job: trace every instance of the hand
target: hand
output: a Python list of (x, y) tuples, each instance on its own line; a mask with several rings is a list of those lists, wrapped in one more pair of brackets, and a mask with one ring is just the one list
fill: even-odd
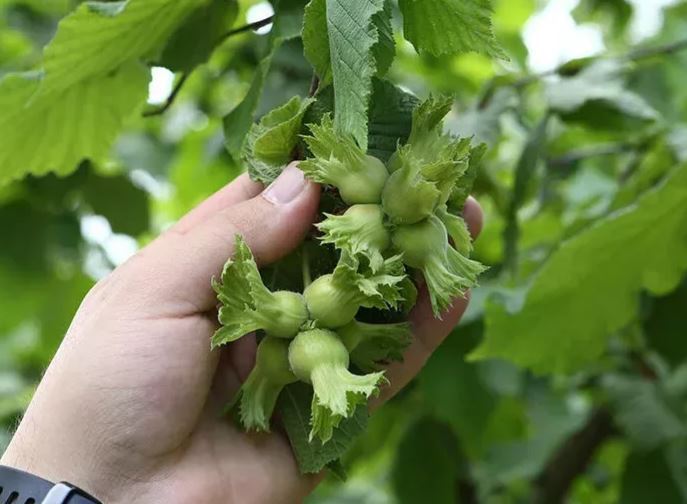
[[(319, 186), (306, 181), (299, 170), (291, 164), (273, 185), (262, 191), (262, 186), (243, 176), (215, 194), (93, 288), (83, 302), (1, 462), (36, 474), (52, 481), (68, 480), (110, 503), (162, 502), (167, 503), (296, 503), (311, 491), (318, 478), (300, 476), (287, 439), (279, 434), (245, 434), (219, 413), (251, 370), (256, 348), (255, 338), (247, 336), (220, 351), (210, 352), (210, 338), (216, 328), (215, 297), (209, 283), (232, 253), (235, 233), (243, 234), (260, 265), (270, 264), (294, 249), (307, 233), (318, 210)], [(386, 400), (411, 379), (462, 316), (468, 301), (459, 298), (440, 321), (433, 318), (426, 293), (420, 293), (419, 301), (411, 315), (415, 338), (402, 363), (389, 366), (388, 375), (392, 385), (383, 390), (375, 405)], [(474, 237), (481, 227), (481, 212), (475, 200), (469, 200), (464, 213)]]

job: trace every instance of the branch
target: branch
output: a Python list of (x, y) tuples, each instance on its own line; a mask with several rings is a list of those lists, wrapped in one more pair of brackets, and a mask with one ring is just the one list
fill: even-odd
[(219, 38), (218, 43), (222, 42), (228, 38), (233, 36), (247, 31), (256, 30), (265, 26), (273, 22), (274, 20), (274, 16), (270, 16), (268, 17), (257, 21), (231, 30), (225, 33)]
[(652, 47), (646, 47), (638, 48), (628, 53), (624, 58), (629, 61), (638, 61), (651, 58), (657, 56), (670, 55), (681, 51), (687, 49), (687, 39), (684, 39), (663, 45)]
[[(170, 108), (187, 79), (190, 73), (184, 73), (168, 98), (163, 105), (157, 108), (149, 110), (143, 112), (143, 117), (150, 117), (160, 115)], [(231, 30), (225, 33), (217, 40), (216, 45), (218, 45), (227, 39), (235, 35), (252, 30), (256, 30), (273, 22), (275, 16), (269, 16), (269, 17), (239, 27)]]
[(602, 407), (592, 413), (584, 426), (570, 437), (564, 443), (551, 457), (535, 481), (535, 504), (549, 504), (565, 502), (566, 497), (577, 476), (583, 474), (599, 448), (604, 442), (617, 433), (610, 411)]
[[(291, 161), (301, 160), (305, 159), (306, 154), (303, 141), (297, 143), (292, 153), (291, 157)], [(317, 93), (319, 89), (320, 81), (316, 73), (313, 73), (307, 94), (308, 98), (314, 97)]]
[(554, 168), (567, 168), (583, 160), (593, 157), (609, 156), (629, 152), (635, 149), (638, 145), (633, 142), (622, 142), (620, 143), (614, 143), (599, 145), (587, 148), (574, 150), (568, 152), (560, 156), (551, 158), (547, 160), (548, 165)]
[(143, 112), (142, 115), (144, 117), (151, 117), (163, 114), (167, 110), (171, 107), (178, 94), (188, 78), (190, 74), (188, 73), (183, 73), (169, 96), (162, 105), (156, 108), (150, 109)]
[[(630, 62), (635, 61), (639, 61), (657, 56), (670, 55), (687, 49), (687, 39), (683, 39), (677, 41), (653, 47), (636, 48), (620, 56), (612, 56), (608, 54), (603, 54), (585, 59), (587, 60), (616, 59)], [(585, 61), (584, 60), (572, 60), (562, 64), (553, 69), (531, 75), (525, 76), (511, 83), (505, 83), (517, 88), (525, 87), (542, 79), (550, 76), (565, 73), (571, 69), (571, 66), (578, 62)]]
[(479, 504), (479, 492), (476, 484), (473, 479), (466, 475), (456, 480), (456, 492), (458, 496), (458, 501), (462, 504)]
[(308, 95), (308, 97), (313, 97), (318, 92), (319, 88), (320, 82), (319, 78), (316, 73), (313, 73), (313, 74), (309, 88)]

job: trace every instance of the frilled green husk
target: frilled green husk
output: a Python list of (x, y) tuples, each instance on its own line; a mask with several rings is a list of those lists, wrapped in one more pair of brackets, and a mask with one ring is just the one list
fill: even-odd
[(364, 375), (355, 375), (340, 365), (321, 364), (314, 369), (310, 378), (314, 391), (312, 410), (310, 441), (317, 437), (324, 443), (331, 439), (334, 430), (343, 419), (351, 416), (359, 404), (365, 403), (367, 399), (378, 392), (378, 387), (384, 380), (384, 372), (376, 372)]
[(403, 353), (412, 341), (411, 325), (405, 322), (390, 324), (374, 324), (364, 323), (355, 320), (336, 331), (349, 352), (351, 361), (356, 367), (365, 372), (378, 370), (380, 366), (391, 361), (402, 361)]
[(271, 111), (262, 117), (259, 122), (252, 125), (246, 137), (241, 154), (241, 158), (247, 169), (252, 179), (268, 184), (272, 182), (282, 171), (284, 167), (291, 159), (292, 153), (299, 139), (298, 135), (303, 117), (309, 106), (314, 102), (313, 98), (302, 99), (296, 96), (283, 105)]
[(222, 325), (213, 336), (212, 343), (214, 347), (234, 341), (251, 332), (262, 329), (270, 335), (286, 338), (294, 337), (307, 318), (308, 314), (304, 299), (300, 294), (283, 291), (272, 293), (264, 285), (249, 247), (241, 237), (237, 234), (234, 257), (228, 260), (224, 267), (220, 282), (213, 278), (212, 285), (221, 304), (219, 311), (219, 321)]
[(384, 259), (377, 270), (373, 271), (369, 264), (343, 251), (333, 274), (334, 281), (344, 289), (355, 292), (360, 306), (383, 309), (396, 308), (398, 304), (404, 301), (404, 289), (403, 282), (406, 276), (401, 255), (397, 255)]
[(339, 425), (341, 420), (352, 415), (357, 405), (362, 403), (373, 394), (377, 392), (379, 383), (383, 380), (383, 373), (379, 372), (361, 376), (355, 375), (348, 371), (349, 359), (348, 351), (337, 335), (330, 330), (315, 329), (299, 333), (289, 346), (289, 364), (295, 375), (301, 380), (312, 385), (314, 392), (311, 408), (312, 408), (310, 441), (317, 437), (324, 443), (331, 439), (334, 428)]
[(395, 224), (412, 224), (428, 217), (433, 211), (440, 199), (441, 193), (434, 183), (423, 178), (420, 172), (409, 166), (405, 166), (391, 174), (382, 192), (382, 204), (384, 211)]
[(468, 168), (470, 149), (470, 139), (457, 139), (443, 133), (441, 121), (451, 108), (451, 100), (447, 98), (441, 99), (430, 98), (419, 106), (413, 114), (413, 126), (408, 142), (395, 153), (389, 163), (389, 170), (392, 174), (386, 184), (382, 194), (382, 200), (385, 211), (394, 222), (401, 224), (412, 224), (429, 216), (437, 206), (445, 204), (451, 196), (461, 184), (461, 178)]
[(475, 181), (477, 177), (478, 169), (487, 150), (487, 146), (484, 142), (471, 148), (469, 156), (468, 167), (464, 174), (453, 189), (448, 202), (450, 210), (458, 212), (462, 210), (469, 195), (472, 190)]
[(289, 341), (281, 339), (266, 337), (258, 344), (255, 366), (240, 389), (240, 418), (243, 426), (247, 430), (269, 431), (270, 427), (269, 423), (279, 395), (284, 387), (298, 380), (290, 369), (288, 359), (288, 351)]
[(304, 297), (312, 320), (317, 327), (332, 328), (340, 327), (351, 321), (360, 307), (374, 307), (382, 309), (393, 308), (404, 301), (404, 297), (408, 292), (403, 282), (406, 277), (401, 257), (397, 255), (383, 260), (377, 270), (373, 272), (368, 262), (360, 260), (344, 250), (333, 273), (321, 276), (311, 283), (304, 291)]
[(403, 253), (404, 260), (407, 265), (421, 270), (426, 282), (435, 316), (439, 318), (456, 297), (463, 296), (468, 289), (476, 285), (477, 276), (486, 269), (483, 265), (464, 256), (450, 245), (448, 241), (448, 234), (444, 225), (439, 218), (434, 215), (424, 221), (410, 226), (401, 226), (397, 228), (392, 237), (393, 244)]
[(317, 224), (318, 229), (323, 232), (322, 241), (326, 243), (332, 243), (338, 248), (353, 256), (362, 256), (369, 262), (372, 272), (379, 271), (384, 261), (383, 253), (391, 244), (390, 234), (384, 224), (384, 216), (381, 206), (373, 204), (359, 204), (351, 207), (342, 215), (338, 216), (326, 214), (326, 219)]
[(384, 164), (378, 159), (368, 155), (358, 146), (353, 138), (348, 135), (340, 135), (335, 132), (332, 120), (330, 115), (325, 115), (319, 125), (313, 124), (309, 125), (312, 135), (303, 137), (314, 157), (308, 159), (299, 163), (299, 167), (307, 177), (316, 182), (332, 185), (339, 189), (342, 199), (349, 204), (379, 203), (381, 199), (381, 193), (389, 173)]
[(467, 224), (463, 218), (457, 215), (449, 213), (445, 205), (437, 208), (436, 215), (444, 225), (453, 243), (453, 245), (459, 252), (465, 256), (469, 256), (473, 249), (471, 236)]
[(449, 246), (443, 255), (439, 254), (432, 255), (425, 265), (422, 270), (427, 285), (434, 314), (437, 318), (452, 305), (453, 300), (459, 297), (464, 297), (466, 292), (477, 284), (477, 276), (486, 269), (483, 265), (476, 261), (467, 258)]

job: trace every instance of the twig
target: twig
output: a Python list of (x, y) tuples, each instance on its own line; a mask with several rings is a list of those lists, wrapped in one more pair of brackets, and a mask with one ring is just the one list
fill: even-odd
[[(170, 108), (187, 79), (190, 73), (184, 73), (181, 77), (168, 98), (161, 106), (154, 109), (144, 111), (142, 115), (145, 117), (150, 117), (160, 115)], [(248, 31), (258, 29), (273, 22), (275, 16), (270, 16), (261, 20), (238, 27), (225, 33), (217, 40), (216, 45), (218, 45), (229, 37)]]
[(312, 282), (312, 278), (310, 264), (310, 259), (306, 244), (305, 242), (301, 247), (301, 259), (302, 273), (303, 289), (307, 288)]
[(566, 168), (588, 158), (614, 155), (629, 152), (636, 148), (638, 144), (631, 142), (623, 142), (617, 143), (605, 144), (583, 149), (573, 150), (566, 153), (560, 156), (548, 159), (547, 164), (554, 168)]
[(190, 74), (188, 73), (183, 73), (169, 96), (162, 105), (156, 108), (147, 110), (142, 113), (142, 117), (150, 117), (160, 115), (170, 108), (177, 96), (183, 86), (188, 78)]
[(624, 58), (629, 61), (638, 61), (651, 58), (657, 56), (673, 54), (681, 51), (687, 49), (687, 39), (684, 39), (663, 45), (652, 47), (646, 47), (638, 48), (628, 53)]
[(220, 36), (218, 43), (223, 41), (230, 37), (247, 31), (256, 30), (265, 26), (273, 22), (274, 20), (274, 15), (268, 17), (261, 20), (238, 27), (227, 32)]
[(539, 504), (553, 504), (565, 502), (566, 497), (575, 479), (585, 471), (599, 448), (605, 441), (617, 433), (611, 414), (607, 409), (602, 407), (592, 413), (584, 426), (565, 441), (561, 447), (553, 454), (535, 481), (535, 494), (534, 503)]
[(309, 88), (308, 95), (308, 97), (313, 97), (317, 92), (319, 88), (320, 81), (316, 73), (313, 73), (313, 74)]
[(529, 137), (515, 168), (515, 179), (511, 198), (505, 215), (506, 223), (503, 231), (504, 267), (515, 279), (518, 265), (518, 245), (520, 234), (518, 215), (519, 210), (525, 200), (530, 180), (536, 169), (538, 162), (544, 157), (546, 133), (551, 116), (548, 112), (530, 133)]
[[(683, 50), (687, 50), (687, 39), (683, 39), (677, 41), (653, 47), (646, 47), (634, 49), (623, 55), (615, 56), (604, 54), (588, 58), (589, 60), (612, 59), (618, 59), (622, 61), (639, 61), (657, 56), (674, 54)], [(525, 87), (546, 77), (559, 74), (564, 73), (566, 69), (570, 69), (571, 64), (577, 60), (572, 60), (558, 66), (554, 69), (526, 76), (512, 82), (503, 84), (518, 88)]]
[(458, 496), (458, 502), (465, 504), (479, 504), (478, 490), (475, 481), (467, 475), (460, 478), (456, 482), (456, 492)]

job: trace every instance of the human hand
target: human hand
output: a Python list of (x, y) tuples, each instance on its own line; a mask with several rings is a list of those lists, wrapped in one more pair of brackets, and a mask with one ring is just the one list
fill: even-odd
[[(260, 265), (268, 265), (296, 248), (315, 219), (319, 198), (319, 187), (307, 181), (294, 166), (289, 166), (274, 184), (265, 190), (244, 175), (211, 197), (93, 288), (81, 305), (58, 352), (49, 367), (1, 463), (23, 469), (53, 481), (71, 481), (109, 504), (149, 502), (180, 503), (297, 503), (312, 490), (317, 478), (300, 476), (287, 439), (280, 434), (246, 434), (219, 414), (228, 400), (233, 397), (253, 365), (256, 346), (255, 337), (245, 337), (220, 351), (210, 351), (210, 338), (216, 328), (216, 298), (210, 286), (210, 278), (218, 275), (233, 249), (236, 232), (244, 236)], [(422, 291), (410, 317), (415, 337), (402, 362), (390, 365), (386, 374), (392, 384), (382, 390), (373, 407), (388, 399), (418, 373), (426, 360), (461, 318), (468, 301), (459, 298), (441, 320), (434, 319), (426, 292)], [(482, 215), (478, 204), (470, 198), (464, 212), (473, 237), (480, 231)]]

